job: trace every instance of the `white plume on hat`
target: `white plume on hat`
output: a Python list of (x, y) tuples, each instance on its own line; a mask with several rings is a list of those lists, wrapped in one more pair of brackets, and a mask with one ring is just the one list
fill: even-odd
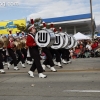
[(54, 33), (58, 33), (57, 29), (55, 28), (53, 28)]
[(42, 25), (43, 23), (43, 29), (46, 29), (46, 24), (43, 20)]
[(53, 31), (54, 26), (53, 22), (51, 22), (50, 26), (50, 30), (51, 28)]
[(62, 28), (60, 26), (59, 29), (60, 33), (62, 30)]

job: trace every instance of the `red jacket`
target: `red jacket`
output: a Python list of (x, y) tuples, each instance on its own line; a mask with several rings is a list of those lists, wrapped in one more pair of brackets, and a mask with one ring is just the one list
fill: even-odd
[(9, 45), (8, 43), (7, 48), (13, 48), (14, 47), (13, 43), (14, 42), (9, 40)]
[(98, 44), (94, 43), (91, 45), (92, 49), (92, 50), (96, 49), (97, 45)]
[(29, 47), (36, 46), (36, 43), (33, 36), (30, 34), (27, 36), (26, 43), (26, 45)]

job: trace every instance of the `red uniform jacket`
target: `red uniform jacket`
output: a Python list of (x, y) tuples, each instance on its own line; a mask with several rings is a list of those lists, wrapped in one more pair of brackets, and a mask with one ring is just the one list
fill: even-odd
[(36, 41), (35, 43), (34, 36), (30, 34), (27, 36), (26, 43), (26, 45), (29, 47), (36, 46)]
[(9, 44), (8, 44), (7, 48), (13, 48), (14, 47), (13, 43), (14, 42), (9, 40)]

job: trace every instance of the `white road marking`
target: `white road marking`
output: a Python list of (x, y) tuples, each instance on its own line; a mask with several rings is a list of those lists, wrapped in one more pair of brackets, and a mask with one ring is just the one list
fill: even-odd
[(81, 92), (92, 93), (90, 92), (99, 93), (100, 91), (100, 90), (65, 90), (62, 92)]

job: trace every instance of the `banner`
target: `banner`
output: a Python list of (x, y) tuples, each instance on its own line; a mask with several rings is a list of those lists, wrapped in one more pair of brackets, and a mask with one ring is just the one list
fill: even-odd
[(11, 29), (12, 30), (12, 34), (15, 34), (16, 32), (20, 32), (19, 31), (16, 26), (15, 24), (21, 25), (25, 25), (26, 27), (26, 19), (18, 19), (20, 20), (16, 20), (2, 21), (0, 23), (0, 34), (9, 34), (8, 29)]

